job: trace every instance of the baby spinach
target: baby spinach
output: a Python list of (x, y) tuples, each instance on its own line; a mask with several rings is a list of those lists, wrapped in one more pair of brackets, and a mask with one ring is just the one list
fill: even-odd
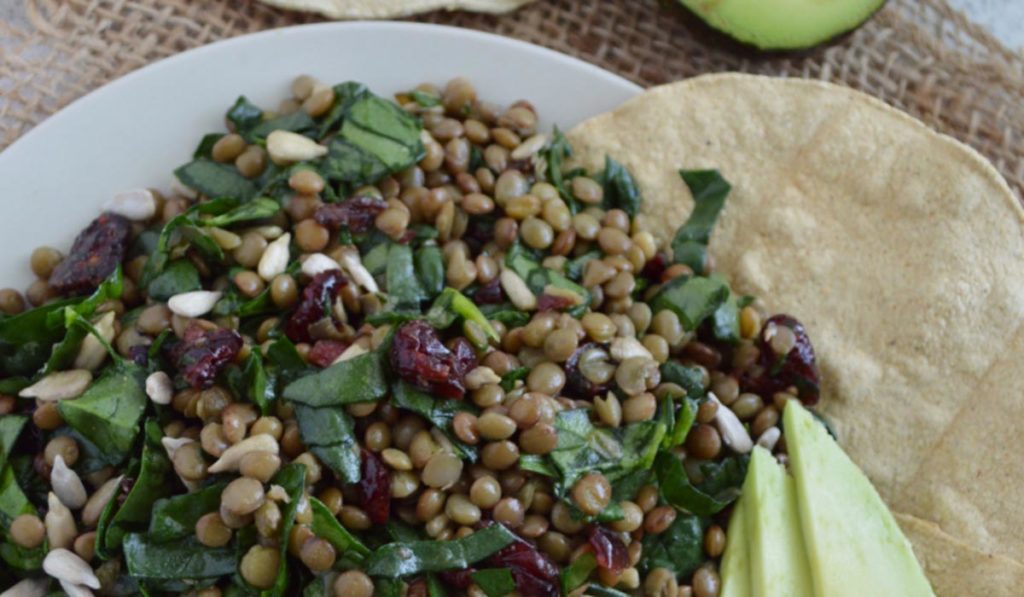
[(709, 523), (709, 519), (679, 512), (674, 522), (662, 533), (645, 535), (642, 541), (643, 547), (640, 565), (645, 573), (657, 568), (666, 568), (678, 577), (691, 575), (705, 560), (703, 541), (705, 531)]
[(654, 465), (661, 493), (667, 503), (678, 508), (699, 516), (710, 516), (722, 510), (739, 496), (738, 486), (735, 492), (731, 491), (725, 492), (720, 495), (710, 495), (700, 490), (691, 483), (679, 459), (670, 453), (666, 452), (659, 452)]
[(395, 309), (419, 309), (420, 303), (428, 297), (416, 274), (414, 266), (412, 249), (407, 245), (395, 243), (390, 246), (386, 268), (386, 284), (389, 305)]
[(147, 538), (155, 542), (161, 543), (194, 535), (196, 522), (204, 515), (218, 510), (223, 490), (227, 485), (226, 481), (203, 488), (191, 493), (160, 499), (154, 503)]
[[(222, 250), (197, 227), (199, 215), (217, 215), (227, 212), (239, 204), (239, 200), (231, 197), (221, 197), (197, 204), (167, 222), (161, 229), (154, 248), (150, 252), (138, 285), (148, 289), (150, 283), (165, 270), (171, 260), (172, 250), (183, 240), (193, 239), (198, 240), (204, 253), (212, 252), (215, 256), (217, 251)], [(213, 242), (213, 247), (208, 246)]]
[(166, 301), (176, 294), (202, 289), (202, 285), (198, 271), (189, 259), (178, 259), (170, 262), (164, 270), (151, 281), (147, 287), (147, 291), (151, 298), (161, 301)]
[(436, 297), (444, 289), (445, 281), (445, 272), (443, 258), (441, 250), (436, 243), (425, 244), (416, 251), (414, 255), (415, 268), (417, 277), (428, 298)]
[(433, 303), (426, 316), (427, 321), (436, 328), (445, 329), (449, 327), (460, 317), (465, 321), (474, 323), (482, 329), (487, 336), (496, 342), (500, 341), (500, 337), (487, 318), (473, 302), (460, 292), (452, 288), (445, 288)]
[(310, 370), (310, 366), (302, 359), (292, 342), (285, 336), (281, 335), (271, 341), (266, 350), (266, 360), (265, 367), (275, 380), (277, 386), (286, 385), (297, 379)]
[(707, 263), (707, 249), (711, 233), (726, 199), (732, 187), (717, 170), (680, 170), (679, 173), (694, 198), (694, 208), (686, 222), (678, 229), (672, 242), (673, 255), (675, 262), (687, 265), (698, 274), (705, 271)]
[(503, 597), (516, 591), (516, 585), (515, 580), (509, 568), (489, 568), (475, 571), (471, 573), (471, 577), (478, 587), (489, 597)]
[(265, 219), (273, 216), (280, 211), (281, 206), (276, 200), (265, 197), (260, 197), (239, 206), (225, 213), (201, 221), (202, 226), (227, 227), (239, 223)]
[(265, 120), (256, 125), (244, 135), (248, 142), (262, 144), (271, 133), (277, 130), (282, 130), (310, 136), (315, 132), (316, 124), (312, 118), (302, 109), (297, 111)]
[(577, 282), (581, 280), (586, 266), (589, 262), (603, 257), (603, 253), (598, 250), (592, 250), (583, 254), (568, 261), (565, 266), (564, 271), (565, 275)]
[(161, 581), (176, 581), (191, 585), (200, 586), (213, 583), (217, 578), (230, 575), (235, 572), (239, 555), (236, 546), (231, 544), (218, 548), (206, 547), (197, 540), (193, 531), (192, 535), (166, 542), (156, 542), (153, 538), (141, 533), (132, 533), (125, 536), (123, 546), (125, 564), (130, 575), (145, 584), (162, 585)]
[(628, 593), (623, 592), (613, 588), (594, 583), (588, 586), (586, 593), (589, 597), (631, 597)]
[(11, 414), (0, 417), (0, 469), (4, 468), (7, 463), (7, 459), (22, 429), (27, 421), (27, 417), (23, 415)]
[(226, 135), (223, 133), (208, 133), (202, 137), (202, 139), (193, 153), (193, 159), (204, 158), (212, 158), (212, 152), (213, 146)]
[(335, 101), (330, 111), (321, 120), (317, 133), (317, 138), (323, 138), (338, 126), (354, 102), (364, 97), (370, 93), (366, 87), (361, 83), (351, 81), (335, 85), (333, 89), (335, 93)]
[(315, 408), (295, 403), (295, 413), (303, 443), (326, 465), (340, 478), (348, 483), (357, 483), (361, 477), (361, 464), (359, 447), (355, 434), (352, 419), (341, 407), (327, 407)]
[(7, 529), (14, 518), (25, 513), (34, 513), (34, 509), (18, 484), (14, 470), (9, 461), (15, 443), (27, 420), (26, 416), (12, 414), (0, 417), (0, 529)]
[(704, 396), (705, 392), (702, 379), (703, 375), (702, 371), (698, 368), (693, 366), (688, 366), (675, 361), (669, 361), (661, 365), (660, 370), (662, 381), (677, 384), (687, 392), (687, 396), (691, 398), (699, 398)]
[(502, 303), (500, 304), (491, 304), (477, 305), (481, 312), (488, 320), (498, 321), (510, 329), (524, 326), (529, 322), (531, 317), (530, 313), (518, 310), (510, 303)]
[(642, 200), (639, 190), (632, 176), (624, 166), (610, 157), (606, 156), (604, 170), (595, 178), (603, 183), (603, 198), (602, 205), (605, 210), (620, 209), (628, 214), (631, 218), (636, 216), (639, 211)]
[[(289, 537), (295, 522), (295, 515), (305, 487), (305, 465), (293, 463), (284, 466), (271, 480), (271, 484), (277, 484), (284, 488), (289, 497), (288, 501), (281, 509), (281, 527), (280, 536), (285, 538)], [(278, 575), (272, 588), (260, 592), (261, 597), (279, 597), (284, 595), (288, 585), (288, 559), (287, 554), (288, 540), (281, 540), (279, 549), (280, 553)]]
[(256, 193), (257, 189), (254, 183), (242, 175), (233, 165), (221, 164), (206, 158), (199, 158), (181, 166), (173, 172), (181, 183), (201, 194), (213, 198), (228, 197), (243, 201), (250, 199)]
[(555, 427), (558, 431), (557, 446), (550, 456), (552, 462), (562, 475), (562, 490), (568, 490), (580, 476), (591, 471), (600, 471), (612, 482), (634, 471), (649, 468), (666, 432), (664, 423), (654, 420), (639, 422), (613, 429), (594, 427), (585, 408), (561, 411), (555, 418)]
[(29, 310), (17, 315), (0, 319), (0, 376), (6, 377), (21, 376), (31, 377), (46, 363), (51, 354), (51, 348), (65, 336), (65, 329), (62, 315), (54, 316), (53, 314), (62, 314), (64, 307), (77, 304), (78, 299), (64, 299)]
[(714, 312), (711, 319), (712, 325), (712, 333), (717, 339), (727, 343), (734, 344), (738, 342), (740, 333), (739, 318), (739, 306), (737, 296), (730, 292), (728, 297)]
[(338, 554), (358, 555), (359, 559), (369, 555), (370, 551), (362, 542), (341, 525), (336, 518), (320, 500), (310, 496), (309, 501), (313, 517), (311, 528), (316, 536), (326, 540), (335, 548)]
[(235, 131), (241, 134), (246, 132), (257, 124), (262, 121), (263, 114), (263, 110), (251, 102), (243, 95), (238, 97), (236, 101), (226, 114), (226, 118), (234, 125)]
[(428, 420), (451, 440), (454, 446), (461, 457), (474, 463), (477, 458), (477, 452), (475, 448), (460, 441), (454, 434), (452, 430), (452, 421), (458, 412), (468, 412), (475, 415), (477, 411), (469, 402), (460, 400), (437, 399), (415, 388), (404, 381), (399, 380), (395, 384), (392, 391), (392, 404), (397, 407), (416, 412)]
[(388, 383), (386, 350), (378, 349), (330, 366), (318, 372), (300, 378), (286, 386), (283, 393), (284, 398), (300, 404), (315, 407), (334, 406), (380, 399), (387, 393)]
[(722, 279), (697, 276), (688, 277), (680, 276), (665, 284), (650, 302), (651, 310), (656, 313), (661, 310), (668, 309), (675, 312), (686, 331), (693, 331), (719, 308), (730, 297), (730, 289)]
[(64, 420), (72, 427), (108, 455), (115, 456), (121, 461), (130, 453), (139, 428), (139, 422), (148, 402), (143, 386), (146, 375), (144, 370), (132, 364), (124, 363), (109, 370), (89, 387), (78, 399), (59, 402), (58, 408)]
[(365, 152), (357, 146), (339, 137), (334, 137), (327, 143), (328, 153), (320, 162), (320, 171), (323, 176), (332, 181), (347, 183), (353, 186), (369, 183), (380, 179), (389, 173), (389, 169), (377, 158)]
[(365, 571), (372, 576), (392, 578), (430, 572), (465, 569), (499, 551), (518, 539), (515, 535), (501, 524), (496, 523), (475, 532), (463, 538), (447, 541), (434, 541), (430, 540), (392, 543), (380, 547), (369, 557)]
[(595, 555), (591, 552), (586, 552), (577, 558), (569, 565), (563, 568), (561, 572), (561, 583), (563, 595), (567, 595), (577, 588), (581, 586), (587, 581), (591, 574), (597, 567), (597, 561)]
[(537, 295), (543, 294), (548, 286), (570, 291), (581, 298), (580, 304), (567, 311), (575, 317), (580, 317), (590, 304), (592, 299), (590, 292), (564, 275), (551, 269), (541, 266), (527, 251), (523, 246), (516, 242), (509, 250), (506, 256), (505, 264), (524, 280), (533, 293)]
[(543, 456), (531, 454), (521, 454), (518, 465), (521, 470), (528, 471), (554, 478), (558, 478), (558, 472), (548, 460)]
[(507, 392), (515, 388), (517, 381), (524, 380), (528, 377), (530, 371), (530, 367), (518, 367), (507, 372), (503, 375), (499, 385)]
[(412, 100), (416, 102), (419, 106), (427, 108), (434, 107), (442, 105), (441, 100), (439, 97), (420, 90), (414, 90), (409, 93)]
[(561, 197), (570, 208), (571, 213), (575, 214), (579, 211), (580, 207), (578, 202), (568, 188), (567, 180), (562, 171), (564, 161), (573, 155), (573, 151), (571, 145), (561, 131), (556, 126), (553, 131), (551, 139), (545, 147), (540, 150), (539, 155), (547, 165), (547, 169), (545, 173), (548, 182), (555, 186)]

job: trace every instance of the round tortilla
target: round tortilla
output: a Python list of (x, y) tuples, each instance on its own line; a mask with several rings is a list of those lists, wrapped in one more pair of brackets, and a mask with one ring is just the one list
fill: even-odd
[(380, 19), (402, 17), (437, 10), (462, 10), (487, 13), (505, 13), (516, 9), (533, 0), (260, 0), (267, 4), (282, 8), (300, 11), (315, 12), (332, 19)]
[[(922, 560), (975, 562), (988, 554), (998, 554), (979, 569), (1014, 564), (1003, 576), (1018, 575), (1024, 556), (1024, 471), (1020, 458), (1024, 412), (1024, 329), (1024, 211), (996, 170), (973, 150), (860, 92), (820, 82), (731, 74), (700, 77), (650, 90), (612, 112), (584, 122), (568, 134), (580, 162), (599, 170), (607, 153), (630, 169), (643, 192), (645, 224), (663, 240), (668, 239), (691, 211), (692, 199), (676, 170), (716, 167), (733, 186), (709, 246), (718, 271), (726, 275), (737, 291), (763, 297), (770, 311), (791, 313), (808, 327), (822, 373), (821, 411), (835, 423), (842, 446), (866, 472), (895, 512), (936, 528), (908, 531)], [(995, 582), (998, 575), (982, 574), (992, 585), (981, 591), (977, 574), (932, 574), (939, 594), (1007, 595), (1018, 587)]]

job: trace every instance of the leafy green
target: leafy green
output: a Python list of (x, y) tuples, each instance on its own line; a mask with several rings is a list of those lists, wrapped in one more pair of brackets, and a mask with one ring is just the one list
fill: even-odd
[(381, 161), (365, 152), (357, 146), (340, 137), (334, 137), (327, 143), (328, 153), (321, 161), (321, 174), (330, 180), (355, 185), (365, 184), (379, 179), (388, 174), (389, 170)]
[(539, 155), (547, 165), (545, 174), (548, 182), (555, 186), (561, 197), (570, 208), (571, 213), (576, 214), (579, 210), (579, 204), (568, 188), (566, 179), (563, 174), (563, 164), (566, 159), (572, 156), (573, 152), (571, 145), (561, 131), (555, 126), (550, 142), (539, 152)]
[(365, 570), (369, 575), (390, 578), (429, 572), (464, 569), (490, 556), (517, 540), (516, 536), (501, 524), (494, 524), (463, 538), (443, 542), (431, 540), (391, 543), (378, 548), (369, 558)]
[(315, 132), (316, 124), (310, 116), (302, 109), (297, 111), (260, 122), (244, 135), (247, 141), (251, 143), (263, 143), (273, 131), (282, 130), (309, 136)]
[(222, 138), (226, 135), (223, 133), (210, 133), (203, 136), (199, 144), (193, 153), (193, 159), (204, 158), (211, 158), (213, 146)]
[(245, 361), (244, 366), (228, 368), (226, 375), (229, 387), (237, 396), (246, 398), (260, 409), (261, 414), (270, 414), (271, 404), (276, 398), (275, 386), (265, 367), (261, 351), (252, 351)]
[(273, 216), (279, 212), (282, 207), (276, 200), (264, 197), (260, 197), (239, 206), (228, 212), (201, 221), (203, 226), (226, 227), (238, 223), (265, 219)]
[(78, 300), (71, 299), (58, 301), (26, 311), (17, 315), (0, 319), (0, 376), (6, 377), (21, 376), (32, 377), (51, 355), (51, 348), (65, 336), (65, 328), (62, 315), (54, 316), (55, 312), (62, 314), (64, 307), (77, 304)]
[(707, 259), (707, 249), (711, 232), (727, 197), (731, 189), (730, 185), (717, 170), (680, 170), (679, 174), (691, 192), (694, 199), (694, 208), (686, 222), (678, 229), (672, 243), (674, 262), (688, 265), (694, 272), (701, 273), (706, 269)]
[(386, 287), (390, 306), (397, 309), (413, 309), (418, 310), (421, 302), (428, 298), (426, 293), (417, 276), (413, 261), (412, 249), (407, 245), (393, 243), (388, 253), (388, 259), (386, 269)]
[(597, 567), (597, 561), (595, 555), (591, 552), (586, 552), (580, 556), (569, 565), (563, 568), (561, 572), (561, 583), (563, 595), (567, 595), (575, 589), (581, 586), (587, 581), (591, 574)]
[(460, 441), (454, 434), (452, 430), (452, 422), (457, 412), (468, 412), (475, 415), (478, 411), (467, 401), (443, 399), (437, 399), (419, 390), (402, 380), (398, 380), (394, 385), (392, 391), (392, 404), (397, 407), (416, 412), (428, 420), (449, 438), (461, 457), (475, 463), (477, 456), (477, 452), (475, 448)]
[(555, 426), (558, 432), (558, 444), (549, 457), (562, 476), (562, 489), (569, 489), (581, 475), (591, 471), (600, 471), (612, 482), (634, 471), (650, 467), (666, 430), (664, 423), (654, 420), (639, 422), (613, 429), (593, 427), (586, 409), (575, 409), (559, 412), (555, 420)]
[(699, 368), (685, 365), (676, 361), (669, 361), (661, 365), (660, 370), (662, 381), (677, 384), (687, 392), (687, 396), (693, 398), (698, 398), (704, 396), (705, 392), (703, 384), (703, 374)]
[(542, 266), (531, 257), (517, 241), (510, 249), (506, 255), (506, 265), (510, 268), (525, 281), (533, 293), (537, 295), (543, 294), (546, 288), (550, 286), (569, 291), (581, 298), (580, 304), (568, 311), (572, 316), (580, 317), (592, 301), (592, 296), (585, 288), (574, 282), (564, 275), (553, 270)]
[(0, 470), (7, 464), (7, 458), (11, 453), (11, 451), (27, 420), (26, 416), (14, 414), (8, 414), (0, 418)]
[(326, 465), (347, 483), (357, 483), (360, 479), (361, 475), (359, 446), (354, 431), (354, 426), (351, 418), (341, 407), (330, 407), (314, 408), (300, 404), (295, 404), (295, 413), (303, 443)]
[(510, 370), (503, 375), (499, 385), (507, 392), (515, 388), (517, 382), (521, 380), (525, 380), (528, 376), (531, 368), (523, 366)]
[(445, 271), (441, 249), (434, 243), (422, 245), (415, 253), (414, 257), (416, 274), (422, 287), (426, 294), (428, 299), (436, 296), (444, 290), (445, 278)]
[(146, 372), (135, 365), (125, 363), (109, 370), (89, 387), (78, 399), (59, 402), (58, 408), (64, 420), (79, 433), (98, 447), (106, 454), (119, 457), (121, 461), (129, 455), (139, 430), (139, 422), (148, 402), (143, 389)]
[(145, 534), (133, 533), (126, 535), (123, 545), (126, 566), (130, 575), (143, 582), (157, 580), (189, 581), (196, 586), (212, 583), (216, 578), (233, 574), (236, 570), (238, 555), (236, 547), (230, 544), (220, 548), (213, 548), (202, 545), (196, 538), (194, 534), (167, 542), (159, 543)]
[(320, 500), (310, 496), (309, 501), (313, 517), (311, 528), (317, 536), (326, 540), (334, 546), (338, 554), (353, 552), (361, 556), (368, 556), (371, 552), (363, 543), (340, 524), (337, 519)]
[[(745, 468), (737, 464), (717, 470), (726, 471), (719, 477), (733, 481), (738, 477), (739, 484), (731, 485), (721, 481), (711, 485), (722, 485), (721, 490), (716, 493), (705, 492), (691, 483), (679, 459), (670, 453), (662, 452), (657, 455), (654, 466), (657, 475), (661, 493), (667, 503), (698, 516), (708, 516), (716, 514), (738, 498)], [(730, 463), (739, 463), (737, 459)]]
[(424, 155), (424, 148), (420, 138), (420, 125), (416, 119), (390, 101), (369, 94), (352, 103), (340, 132), (340, 136), (369, 154), (375, 157), (391, 171), (404, 169), (419, 160)]
[(722, 279), (696, 276), (690, 277), (680, 276), (665, 284), (650, 302), (651, 310), (656, 313), (666, 308), (675, 312), (686, 331), (693, 331), (719, 308), (730, 297), (730, 289)]
[(388, 383), (386, 350), (378, 349), (335, 364), (320, 371), (300, 378), (284, 387), (283, 397), (294, 402), (314, 407), (333, 406), (377, 400), (381, 398), (387, 393)]
[(279, 384), (287, 385), (310, 370), (310, 366), (302, 359), (292, 342), (286, 336), (282, 335), (271, 341), (266, 350), (266, 360), (265, 367), (270, 375)]
[(246, 178), (232, 165), (221, 164), (206, 158), (199, 158), (177, 168), (174, 172), (175, 176), (186, 186), (205, 196), (214, 198), (227, 197), (243, 201), (250, 199), (256, 193), (257, 189), (253, 182)]
[[(305, 477), (306, 467), (301, 464), (294, 463), (283, 466), (271, 480), (271, 484), (281, 485), (287, 493), (290, 499), (281, 507), (281, 527), (280, 536), (284, 538), (290, 537), (291, 530), (295, 522), (295, 515), (305, 487)], [(283, 539), (280, 543), (279, 569), (273, 588), (259, 592), (262, 597), (278, 597), (285, 594), (288, 584), (288, 541)]]
[(480, 587), (488, 597), (501, 597), (513, 593), (516, 589), (516, 585), (515, 580), (509, 568), (488, 568), (475, 571), (471, 573), (471, 577), (478, 587)]
[(168, 266), (173, 249), (183, 240), (197, 243), (197, 249), (216, 258), (217, 251), (222, 254), (221, 249), (196, 226), (199, 215), (217, 215), (227, 212), (238, 205), (239, 199), (228, 197), (221, 197), (197, 204), (167, 222), (160, 231), (154, 248), (150, 251), (139, 285), (146, 288)]
[(623, 165), (606, 155), (604, 171), (596, 178), (603, 182), (603, 206), (604, 210), (619, 209), (624, 211), (631, 217), (635, 217), (639, 211), (642, 200), (639, 190), (632, 176)]
[(13, 447), (27, 420), (25, 416), (12, 414), (0, 417), (0, 530), (9, 528), (11, 521), (18, 516), (25, 513), (34, 513), (34, 509), (18, 484), (13, 468), (9, 462)]
[(554, 478), (558, 477), (558, 472), (549, 461), (543, 456), (531, 454), (521, 454), (518, 465), (521, 470), (528, 471)]
[(464, 320), (475, 324), (481, 328), (487, 336), (496, 342), (500, 341), (500, 337), (488, 319), (472, 301), (460, 292), (452, 288), (445, 288), (434, 302), (426, 315), (427, 321), (436, 328), (445, 329), (449, 327), (460, 317)]
[(239, 134), (243, 134), (262, 121), (263, 111), (257, 106), (252, 103), (244, 95), (238, 97), (235, 103), (226, 115), (227, 120), (234, 124), (236, 130)]
[(739, 309), (740, 309), (736, 295), (730, 292), (728, 298), (716, 309), (712, 315), (712, 334), (719, 340), (732, 344), (738, 342), (740, 333), (739, 318)]
[[(673, 425), (670, 429), (670, 433), (666, 435), (664, 446), (667, 448), (675, 447), (683, 444), (696, 418), (698, 410), (698, 404), (696, 400), (688, 397), (681, 397), (679, 401), (679, 408), (674, 417)], [(666, 406), (670, 409), (674, 408), (674, 402), (671, 397), (665, 399), (669, 404)]]
[(409, 95), (419, 106), (427, 108), (439, 106), (441, 105), (441, 99), (434, 95), (418, 90), (412, 90)]
[(199, 274), (192, 262), (187, 259), (179, 259), (170, 262), (164, 270), (149, 283), (147, 291), (151, 298), (160, 301), (166, 301), (176, 294), (202, 289), (202, 285)]
[(577, 282), (581, 280), (587, 263), (596, 259), (602, 259), (603, 253), (598, 250), (592, 250), (583, 254), (568, 261), (564, 269), (565, 275), (571, 279)]
[(154, 504), (150, 521), (149, 531), (146, 536), (150, 540), (161, 543), (194, 535), (196, 522), (204, 515), (218, 510), (223, 490), (227, 485), (226, 481), (200, 489), (195, 492), (158, 500)]
[(642, 558), (640, 564), (645, 572), (661, 567), (669, 570), (677, 576), (688, 576), (704, 562), (703, 540), (705, 531), (709, 523), (708, 519), (679, 512), (674, 522), (662, 533), (645, 535), (643, 539)]
[(153, 506), (156, 501), (169, 493), (169, 487), (166, 480), (172, 466), (161, 443), (162, 432), (158, 422), (154, 420), (148, 420), (145, 425), (145, 433), (140, 467), (131, 490), (107, 525), (101, 525), (97, 541), (98, 553), (103, 557), (103, 551), (108, 557), (117, 551), (126, 533), (132, 530), (142, 530), (151, 519)]
[(89, 332), (86, 326), (74, 325), (75, 316), (83, 320), (87, 320), (92, 317), (100, 305), (112, 299), (120, 299), (123, 289), (123, 279), (122, 270), (119, 265), (99, 286), (90, 296), (73, 305), (68, 305), (61, 311), (52, 312), (49, 316), (51, 320), (62, 319), (67, 330), (62, 340), (54, 346), (43, 372), (48, 373), (69, 368), (75, 360), (84, 339)]
[(318, 138), (326, 137), (329, 132), (337, 127), (354, 102), (364, 97), (370, 93), (364, 84), (356, 82), (346, 82), (334, 86), (335, 98), (334, 104), (326, 116), (322, 118), (317, 134)]
[(630, 597), (628, 593), (623, 592), (613, 588), (608, 587), (595, 583), (588, 586), (586, 594), (590, 597)]

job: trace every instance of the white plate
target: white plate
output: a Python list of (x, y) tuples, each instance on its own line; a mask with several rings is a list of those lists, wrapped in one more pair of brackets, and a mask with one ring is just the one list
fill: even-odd
[(611, 109), (641, 90), (624, 79), (576, 59), (520, 41), (458, 28), (408, 23), (354, 22), (320, 24), (279, 29), (227, 40), (177, 55), (139, 70), (93, 92), (60, 111), (0, 153), (0, 233), (4, 250), (0, 255), (0, 287), (26, 288), (33, 278), (27, 264), (32, 249), (43, 244), (66, 250), (77, 233), (98, 214), (101, 205), (117, 191), (140, 186), (167, 189), (174, 168), (187, 161), (203, 133), (223, 130), (223, 115), (240, 93), (262, 106), (274, 107), (285, 97), (292, 78), (305, 72), (331, 84), (349, 80), (361, 81), (380, 94), (390, 94), (426, 81), (442, 84), (453, 76), (468, 76), (484, 99), (504, 104), (527, 98), (538, 108), (544, 128), (556, 124), (565, 129), (584, 119)]

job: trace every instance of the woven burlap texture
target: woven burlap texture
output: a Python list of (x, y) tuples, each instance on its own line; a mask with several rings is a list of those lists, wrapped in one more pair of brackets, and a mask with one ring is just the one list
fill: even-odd
[[(698, 24), (676, 4), (654, 0), (541, 0), (512, 14), (498, 17), (465, 13), (432, 13), (415, 19), (484, 30), (533, 42), (580, 58), (647, 86), (705, 73), (731, 70), (838, 82), (865, 91), (972, 145), (995, 164), (1020, 196), (1024, 188), (1024, 61), (940, 0), (892, 0), (862, 28), (829, 45), (801, 53), (760, 55), (723, 41)], [(41, 120), (88, 91), (148, 63), (216, 40), (269, 28), (312, 22), (315, 17), (282, 11), (246, 0), (27, 0), (28, 23), (0, 25), (0, 147), (5, 147)]]

